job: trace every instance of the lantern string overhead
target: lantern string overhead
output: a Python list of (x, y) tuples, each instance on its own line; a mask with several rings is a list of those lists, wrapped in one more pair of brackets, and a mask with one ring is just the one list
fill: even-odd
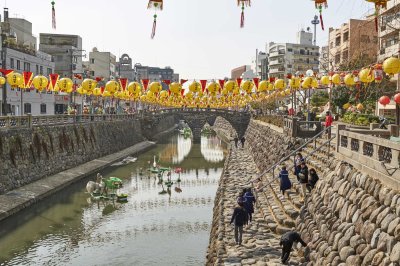
[(379, 22), (378, 24), (379, 15), (379, 12), (381, 8), (386, 8), (387, 6), (387, 2), (390, 0), (366, 0), (367, 2), (371, 2), (375, 4), (375, 26), (377, 33), (378, 31)]
[(322, 30), (324, 30), (324, 24), (323, 20), (322, 11), (323, 7), (327, 8), (328, 4), (327, 5), (327, 0), (314, 0), (316, 9), (318, 9), (319, 10), (321, 26)]
[(149, 0), (148, 7), (148, 9), (153, 9), (155, 10), (155, 14), (153, 15), (154, 21), (153, 19), (153, 24), (151, 36), (151, 39), (154, 39), (156, 31), (157, 23), (157, 16), (156, 11), (159, 10), (163, 10), (163, 0)]
[(246, 6), (250, 7), (251, 5), (251, 0), (237, 0), (237, 3), (239, 7), (240, 5), (242, 10), (241, 14), (241, 18), (240, 27), (243, 28), (244, 26), (245, 18), (244, 11)]
[(51, 2), (52, 8), (52, 28), (55, 29), (56, 29), (56, 21), (55, 6), (55, 1), (53, 1)]

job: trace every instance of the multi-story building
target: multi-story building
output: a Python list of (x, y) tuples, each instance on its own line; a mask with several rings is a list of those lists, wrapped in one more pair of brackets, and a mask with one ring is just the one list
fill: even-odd
[(114, 55), (110, 52), (100, 52), (97, 48), (93, 48), (91, 52), (89, 54), (89, 75), (91, 78), (98, 77), (102, 77), (108, 80), (112, 79), (116, 77), (116, 56)]
[(39, 50), (52, 55), (55, 63), (55, 72), (64, 77), (71, 77), (75, 74), (83, 74), (82, 59), (83, 55), (82, 54), (82, 38), (77, 35), (56, 34), (40, 33), (40, 41)]
[(267, 53), (268, 51), (269, 77), (284, 78), (287, 74), (304, 73), (310, 69), (316, 72), (319, 70), (319, 47), (312, 44), (312, 33), (301, 30), (297, 35), (297, 43), (276, 43), (272, 42), (268, 44)]
[(400, 49), (399, 41), (400, 31), (400, 2), (396, 1), (389, 1), (386, 9), (381, 9), (378, 31), (379, 42), (379, 46), (378, 61), (383, 62), (385, 59), (394, 55), (397, 55)]
[(374, 18), (369, 17), (366, 20), (350, 19), (349, 22), (343, 24), (340, 28), (337, 29), (329, 28), (329, 54), (330, 70), (337, 70), (342, 65), (361, 57), (366, 57), (373, 62), (377, 60), (378, 40), (378, 33), (376, 32)]
[[(8, 9), (4, 8), (4, 20), (1, 24), (1, 29), (0, 46), (2, 58), (1, 62), (3, 69), (10, 69), (20, 73), (24, 72), (32, 72), (34, 76), (40, 74), (47, 75), (53, 73), (55, 65), (50, 55), (36, 50), (36, 39), (32, 34), (32, 24), (28, 20), (17, 18), (9, 18)], [(55, 98), (54, 94), (45, 92), (39, 93), (32, 89), (17, 90), (17, 89), (12, 90), (10, 86), (6, 83), (4, 89), (0, 90), (1, 96), (1, 115), (9, 115), (7, 114), (17, 115), (29, 114), (36, 115), (43, 115), (54, 114), (55, 104)]]
[[(151, 81), (164, 81), (162, 80), (178, 81), (179, 79), (179, 75), (175, 73), (173, 69), (172, 68), (168, 66), (164, 68), (155, 67), (143, 66), (140, 64), (135, 64), (134, 66), (136, 78), (137, 80), (148, 79)], [(168, 86), (166, 84), (162, 83), (164, 91), (168, 89)]]
[(128, 54), (124, 54), (119, 58), (119, 62), (117, 62), (117, 66), (118, 76), (122, 78), (126, 78), (131, 81), (135, 80), (135, 71), (133, 67), (133, 63), (132, 58), (130, 58)]
[(329, 67), (329, 58), (328, 54), (329, 50), (328, 46), (324, 46), (320, 48), (319, 65), (319, 72), (322, 73), (328, 73), (330, 68)]
[(257, 50), (257, 56), (252, 61), (252, 66), (253, 70), (257, 77), (258, 77), (262, 80), (266, 80), (268, 77), (268, 54), (264, 52), (260, 51), (258, 52)]
[(245, 73), (247, 71), (251, 70), (251, 66), (249, 65), (245, 65), (238, 67), (231, 70), (231, 78), (232, 80), (236, 80), (237, 78), (241, 78), (244, 72)]

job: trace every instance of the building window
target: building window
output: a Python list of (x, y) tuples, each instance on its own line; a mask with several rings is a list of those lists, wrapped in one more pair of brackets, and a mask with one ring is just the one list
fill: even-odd
[(51, 73), (52, 75), (52, 69), (51, 68), (47, 68), (47, 75), (48, 77)]
[(343, 52), (342, 59), (344, 61), (348, 61), (349, 54), (348, 50), (347, 50)]
[(330, 44), (330, 48), (333, 48), (334, 47), (334, 43), (332, 41)]
[(26, 71), (30, 72), (30, 63), (25, 62), (24, 65), (24, 71)]
[(95, 72), (94, 71), (90, 71), (90, 76), (93, 77), (95, 76)]
[(46, 112), (46, 104), (41, 104), (40, 107), (40, 113), (42, 114), (46, 114), (47, 110)]
[(335, 45), (338, 46), (340, 46), (341, 42), (341, 37), (339, 36), (337, 37), (336, 38)]
[(95, 59), (93, 57), (91, 60), (90, 58), (90, 63), (93, 64), (95, 63)]
[(338, 53), (335, 57), (335, 64), (339, 64), (340, 62), (341, 55), (339, 54)]
[(24, 114), (31, 114), (31, 104), (29, 103), (25, 103), (24, 106)]
[(20, 70), (21, 69), (20, 60), (17, 60), (17, 70)]
[(36, 75), (40, 74), (39, 73), (39, 65), (36, 65)]
[(55, 61), (59, 62), (62, 61), (63, 61), (63, 55), (58, 55), (56, 56), (55, 57)]
[(12, 58), (10, 58), (10, 68), (13, 69), (14, 69), (15, 65), (14, 64), (14, 59)]
[(343, 35), (343, 42), (347, 42), (349, 38), (349, 32), (345, 32)]
[(40, 66), (40, 73), (38, 74), (43, 75), (43, 66)]

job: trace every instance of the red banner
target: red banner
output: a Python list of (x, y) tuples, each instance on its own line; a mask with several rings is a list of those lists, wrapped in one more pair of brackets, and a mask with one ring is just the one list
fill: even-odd
[(49, 88), (53, 90), (56, 88), (59, 77), (59, 75), (57, 74), (50, 74), (49, 77), (50, 81), (49, 82), (50, 85), (48, 86), (52, 86)]
[(189, 80), (181, 79), (180, 82), (181, 86), (182, 85), (188, 81)]
[(148, 79), (142, 79), (142, 83), (145, 91), (147, 90), (149, 83), (150, 80)]
[(82, 75), (78, 74), (74, 74), (74, 78), (77, 79), (81, 79), (79, 80), (83, 79)]
[(15, 71), (12, 70), (2, 69), (0, 69), (0, 73), (1, 73), (5, 76), (6, 76), (11, 73)]
[(220, 84), (222, 90), (224, 88), (225, 80), (219, 80), (219, 84)]
[(253, 81), (257, 89), (258, 89), (259, 84), (259, 80), (261, 79), (257, 78), (253, 78)]
[(105, 87), (101, 87), (100, 89), (102, 94), (104, 93)]
[(128, 81), (128, 79), (126, 78), (120, 78), (119, 81), (123, 91), (125, 91), (127, 87)]
[(269, 79), (270, 83), (274, 83), (275, 81), (275, 77), (270, 77)]
[(31, 72), (23, 72), (24, 86), (24, 88), (30, 88), (32, 81), (33, 73)]
[(202, 88), (202, 92), (204, 92), (205, 88), (206, 90), (207, 80), (200, 80), (200, 81)]
[(181, 94), (183, 97), (185, 90), (185, 89), (181, 89)]
[(165, 85), (170, 85), (171, 84), (171, 80), (163, 80), (163, 83), (167, 84)]
[(243, 79), (241, 78), (237, 78), (237, 81), (239, 88)]

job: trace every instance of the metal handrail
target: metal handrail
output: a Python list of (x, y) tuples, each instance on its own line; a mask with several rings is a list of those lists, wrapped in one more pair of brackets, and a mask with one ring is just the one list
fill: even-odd
[[(308, 141), (298, 148), (290, 153), (290, 154), (286, 156), (282, 159), (266, 170), (264, 171), (260, 174), (253, 180), (250, 181), (245, 185), (253, 183), (261, 177), (263, 176), (272, 170), (273, 170), (280, 164), (285, 161), (292, 156), (305, 147), (313, 141), (315, 140), (329, 129), (334, 128), (331, 126), (324, 129), (312, 138), (308, 140)], [(263, 188), (267, 186), (268, 185), (261, 187)], [(334, 137), (330, 139), (332, 140)]]

